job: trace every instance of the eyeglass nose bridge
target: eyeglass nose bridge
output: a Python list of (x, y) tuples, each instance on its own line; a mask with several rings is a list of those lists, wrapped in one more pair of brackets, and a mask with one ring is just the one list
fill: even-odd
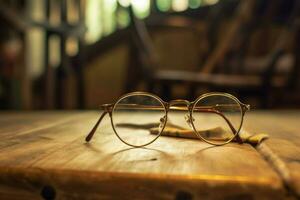
[(169, 105), (181, 104), (182, 103), (188, 105), (192, 104), (187, 100), (181, 99), (177, 99), (175, 100), (171, 100), (169, 103)]
[[(168, 111), (171, 107), (172, 110), (172, 106), (174, 106), (174, 109), (177, 110), (187, 111), (188, 113), (187, 112), (184, 116), (185, 121), (187, 122), (190, 127), (192, 127), (192, 122), (193, 124), (194, 118), (190, 115), (192, 108), (192, 103), (187, 100), (181, 99), (176, 99), (178, 100), (173, 100), (168, 103)], [(174, 105), (178, 105), (176, 104), (182, 104), (187, 106), (185, 107), (175, 107)]]
[(179, 99), (175, 99), (177, 100), (171, 100), (168, 104), (167, 108), (168, 110), (174, 105), (181, 104), (185, 104), (187, 106), (187, 110), (190, 111), (191, 111), (191, 102), (187, 101), (189, 100)]

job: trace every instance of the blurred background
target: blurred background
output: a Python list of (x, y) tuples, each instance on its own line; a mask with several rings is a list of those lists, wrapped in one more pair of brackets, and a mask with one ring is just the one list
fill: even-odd
[(244, 102), (263, 109), (300, 108), (300, 92), (299, 73), (300, 63), (299, 1), (295, 0), (0, 0), (0, 109), (22, 109), (26, 110), (47, 109), (93, 109), (104, 103), (114, 102), (119, 96), (127, 92), (139, 90), (152, 92), (160, 96), (165, 100), (180, 98), (192, 100), (201, 94), (211, 91), (221, 91), (231, 93)]

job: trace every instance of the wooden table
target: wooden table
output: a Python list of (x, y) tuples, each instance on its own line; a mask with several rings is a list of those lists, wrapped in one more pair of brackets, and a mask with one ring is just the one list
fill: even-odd
[(270, 139), (266, 140), (255, 148), (247, 144), (240, 145), (233, 143), (220, 147), (216, 147), (197, 140), (166, 137), (161, 137), (147, 148), (131, 148), (120, 142), (113, 133), (108, 116), (102, 123), (92, 142), (88, 144), (83, 139), (97, 119), (99, 112), (23, 112), (19, 113), (5, 112), (0, 113), (0, 199), (112, 199), (205, 199), (296, 199), (300, 197), (300, 111), (253, 111), (248, 113), (244, 124), (247, 130), (255, 132), (264, 132), (270, 134)]

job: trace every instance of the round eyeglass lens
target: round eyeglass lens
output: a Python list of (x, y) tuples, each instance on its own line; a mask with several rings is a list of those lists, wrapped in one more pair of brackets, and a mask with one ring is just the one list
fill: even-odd
[(193, 127), (197, 135), (209, 143), (217, 145), (225, 144), (231, 141), (238, 133), (242, 124), (242, 109), (238, 101), (234, 96), (227, 94), (209, 94), (204, 96), (197, 99), (193, 107), (192, 114)]
[(138, 147), (147, 145), (151, 143), (158, 138), (164, 127), (166, 122), (166, 112), (165, 107), (162, 101), (157, 97), (150, 94), (144, 93), (139, 94), (129, 94), (125, 96), (118, 100), (113, 109), (112, 116), (113, 126), (116, 133), (119, 138), (125, 143), (132, 146)]

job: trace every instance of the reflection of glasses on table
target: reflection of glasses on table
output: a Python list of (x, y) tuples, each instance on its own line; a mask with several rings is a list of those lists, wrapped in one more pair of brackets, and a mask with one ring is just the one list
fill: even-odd
[[(237, 142), (242, 143), (239, 133), (242, 125), (245, 112), (249, 110), (250, 106), (242, 103), (235, 97), (226, 93), (209, 93), (199, 96), (195, 101), (191, 102), (184, 100), (173, 100), (169, 102), (165, 102), (155, 95), (150, 93), (142, 92), (133, 92), (122, 96), (115, 104), (105, 104), (101, 106), (104, 111), (95, 125), (86, 138), (87, 142), (91, 140), (99, 125), (104, 116), (108, 113), (110, 116), (112, 126), (115, 133), (120, 140), (126, 144), (135, 147), (142, 147), (148, 145), (156, 140), (162, 134), (167, 123), (168, 113), (171, 109), (178, 113), (185, 112), (185, 120), (190, 127), (199, 138), (210, 144), (217, 145), (221, 145), (226, 144), (235, 139)], [(218, 133), (214, 130), (223, 130)]]

